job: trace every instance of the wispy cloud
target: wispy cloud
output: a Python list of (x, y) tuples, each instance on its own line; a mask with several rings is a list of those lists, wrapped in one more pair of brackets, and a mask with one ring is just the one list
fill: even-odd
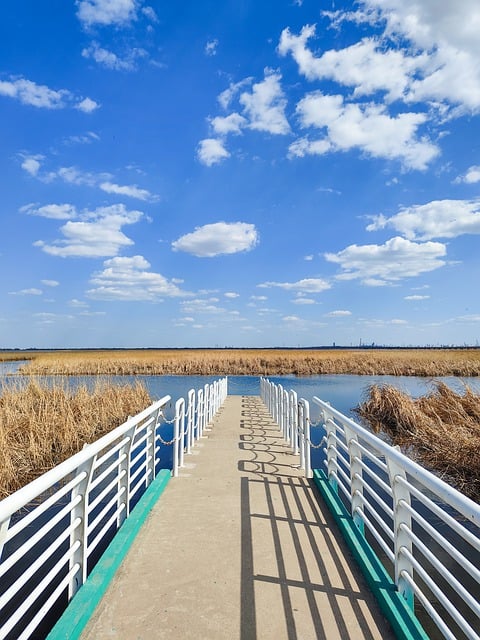
[(292, 291), (296, 291), (306, 293), (319, 293), (331, 288), (331, 285), (326, 280), (319, 278), (307, 278), (294, 282), (278, 282), (272, 281), (259, 284), (258, 287), (265, 288), (269, 288), (274, 287)]
[(10, 80), (6, 80), (0, 81), (0, 96), (3, 96), (18, 100), (22, 104), (38, 108), (53, 109), (62, 109), (68, 107), (74, 107), (86, 112), (90, 112), (96, 109), (100, 105), (90, 98), (77, 98), (71, 91), (64, 89), (56, 90), (52, 89), (45, 85), (40, 85), (30, 80), (20, 77), (19, 78), (11, 77)]

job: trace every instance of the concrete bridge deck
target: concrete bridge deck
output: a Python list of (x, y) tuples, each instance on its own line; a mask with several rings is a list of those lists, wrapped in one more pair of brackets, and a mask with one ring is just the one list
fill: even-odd
[(260, 399), (252, 396), (228, 396), (206, 436), (188, 457), (179, 478), (173, 479), (155, 506), (83, 633), (82, 640), (103, 640), (111, 638), (126, 640), (176, 639), (237, 640), (389, 639), (394, 636), (345, 547), (326, 508), (318, 501), (315, 487), (297, 468), (298, 458), (291, 454)]

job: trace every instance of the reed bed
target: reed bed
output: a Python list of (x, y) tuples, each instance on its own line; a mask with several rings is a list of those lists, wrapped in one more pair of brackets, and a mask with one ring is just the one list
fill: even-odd
[(4, 385), (0, 399), (0, 499), (5, 497), (82, 449), (83, 445), (99, 438), (148, 406), (151, 402), (148, 392), (142, 384), (126, 385), (110, 384), (106, 381), (99, 381), (90, 392), (86, 386), (81, 386), (72, 391), (67, 384), (58, 384), (48, 387), (34, 379), (23, 385)]
[(151, 350), (66, 351), (34, 353), (33, 359), (20, 368), (19, 374), (28, 375), (266, 375), (283, 375), (294, 374), (300, 376), (323, 374), (389, 375), (423, 376), (428, 377), (455, 376), (480, 376), (480, 349), (354, 349), (350, 350), (316, 349), (204, 349), (159, 349)]
[(354, 411), (376, 432), (386, 433), (395, 445), (398, 445), (425, 466), (438, 472), (440, 476), (476, 501), (480, 502), (480, 395), (473, 393), (467, 386), (463, 394), (456, 393), (443, 383), (437, 381), (431, 393), (415, 399), (391, 385), (372, 385), (369, 389), (367, 400), (358, 406)]

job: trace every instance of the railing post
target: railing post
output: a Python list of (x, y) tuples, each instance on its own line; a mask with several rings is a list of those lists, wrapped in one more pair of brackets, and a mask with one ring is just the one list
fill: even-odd
[(197, 441), (202, 436), (203, 432), (203, 410), (204, 400), (203, 396), (204, 394), (203, 389), (199, 389), (197, 393), (197, 405), (196, 428), (196, 435)]
[(289, 398), (290, 400), (289, 392), (284, 388), (283, 395), (283, 427), (282, 434), (284, 439), (288, 441), (290, 436), (290, 417)]
[(354, 523), (363, 535), (364, 533), (364, 522), (362, 518), (358, 513), (358, 510), (363, 511), (363, 503), (362, 498), (363, 494), (362, 473), (362, 468), (360, 462), (362, 458), (362, 453), (355, 432), (344, 424), (345, 437), (350, 460), (350, 476), (351, 498), (351, 513)]
[[(68, 590), (68, 599), (70, 600), (84, 583), (87, 578), (88, 542), (88, 504), (89, 506), (88, 493), (89, 487), (92, 477), (94, 464), (98, 455), (93, 455), (75, 471), (75, 476), (84, 474), (82, 481), (74, 487), (71, 493), (71, 499), (72, 503), (78, 497), (82, 498), (73, 508), (70, 514), (70, 521), (72, 524), (79, 518), (81, 522), (80, 525), (71, 531), (70, 538), (70, 549), (78, 540), (80, 544), (69, 560), (69, 569), (72, 569), (76, 564), (80, 564), (80, 569), (70, 580)], [(90, 446), (85, 444), (84, 448)]]
[(409, 552), (410, 558), (412, 554), (412, 540), (407, 531), (412, 532), (412, 520), (410, 512), (406, 507), (410, 507), (411, 503), (410, 489), (397, 479), (406, 479), (406, 474), (404, 469), (397, 463), (393, 460), (387, 457), (386, 461), (393, 495), (394, 527), (395, 578), (395, 582), (398, 590), (406, 601), (409, 607), (413, 610), (414, 606), (414, 593), (409, 583), (402, 575), (407, 572), (413, 582), (413, 567), (411, 561), (402, 551), (404, 549)]
[(324, 410), (325, 420), (325, 429), (327, 433), (326, 444), (327, 466), (327, 471), (329, 482), (333, 489), (338, 493), (338, 482), (336, 478), (337, 468), (337, 452), (335, 435), (336, 437), (336, 425), (332, 418)]
[(202, 434), (203, 436), (203, 432), (207, 426), (209, 421), (209, 413), (210, 393), (210, 389), (209, 384), (205, 384), (204, 389), (204, 400), (203, 419), (203, 423)]
[(296, 450), (298, 447), (297, 443), (298, 439), (298, 417), (297, 406), (298, 398), (297, 393), (293, 390), (291, 390), (290, 393), (289, 405), (290, 409), (289, 419), (290, 423), (290, 447), (294, 453), (299, 453)]
[[(124, 459), (120, 461), (118, 468), (117, 501), (117, 527), (118, 529), (129, 514), (130, 508), (129, 493), (130, 495), (130, 475), (131, 477), (130, 464), (131, 452), (136, 430), (135, 424), (125, 436), (128, 439), (119, 451), (119, 457)], [(125, 493), (125, 509), (121, 510), (122, 498), (122, 494)], [(147, 448), (147, 456), (148, 454), (148, 446)]]
[[(147, 469), (146, 482), (146, 487), (154, 480), (156, 476), (156, 462), (155, 458), (156, 438), (156, 428), (160, 413), (160, 408), (155, 410), (153, 416), (153, 420), (150, 428), (151, 432), (148, 436), (146, 442)], [(151, 455), (150, 459), (148, 458), (149, 454), (149, 450)]]
[(7, 519), (3, 521), (0, 525), (0, 561), (1, 559), (5, 542), (10, 523), (11, 517), (8, 517)]
[[(180, 456), (181, 454), (183, 459), (183, 422), (181, 418), (181, 408), (184, 403), (183, 397), (176, 401), (175, 408), (174, 431), (173, 467), (173, 476), (177, 477), (180, 464)], [(180, 436), (182, 439), (182, 443), (180, 443)], [(183, 419), (184, 417), (184, 410), (183, 412)]]
[(187, 425), (187, 454), (191, 454), (191, 450), (194, 445), (194, 432), (195, 410), (195, 390), (191, 389), (188, 393)]
[(305, 470), (305, 477), (310, 478), (313, 476), (311, 468), (311, 451), (310, 436), (311, 438), (310, 430), (310, 415), (309, 402), (304, 399), (304, 429), (303, 427), (305, 441), (304, 448)]
[(305, 477), (311, 477), (312, 475), (311, 471), (310, 440), (310, 421), (309, 402), (302, 398), (298, 401), (298, 422), (300, 457), (300, 468), (304, 469), (305, 473)]

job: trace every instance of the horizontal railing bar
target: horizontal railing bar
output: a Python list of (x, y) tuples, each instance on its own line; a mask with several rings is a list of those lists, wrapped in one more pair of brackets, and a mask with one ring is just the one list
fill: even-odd
[(0, 504), (0, 522), (6, 520), (13, 514), (66, 476), (80, 467), (86, 462), (92, 458), (94, 454), (100, 452), (155, 410), (165, 405), (171, 398), (168, 394), (137, 415), (130, 418), (124, 423), (93, 443), (87, 445), (79, 452), (7, 497)]
[(392, 487), (388, 484), (377, 474), (372, 470), (364, 463), (362, 459), (355, 456), (354, 459), (362, 468), (366, 472), (367, 476), (375, 482), (378, 486), (384, 490), (387, 495), (391, 498), (393, 497)]
[(18, 640), (28, 640), (31, 636), (32, 631), (34, 630), (45, 616), (46, 613), (58, 599), (61, 593), (66, 590), (73, 577), (79, 572), (80, 568), (79, 562), (73, 565), (73, 566), (67, 574), (52, 593), (32, 620), (19, 637)]
[[(111, 509), (113, 505), (117, 505), (121, 496), (126, 493), (126, 488), (122, 487), (119, 493), (114, 495), (102, 508), (92, 521), (88, 524), (87, 529), (87, 535), (89, 535), (98, 525), (104, 518), (106, 514)], [(118, 516), (120, 509), (120, 505), (115, 511), (114, 515)], [(120, 504), (124, 504), (122, 501)]]
[[(358, 491), (354, 492), (362, 502), (368, 509), (369, 514), (368, 516), (365, 512), (365, 519), (368, 520), (370, 519), (369, 515), (373, 517), (378, 524), (384, 532), (393, 543), (394, 539), (394, 533), (392, 529), (378, 513), (374, 506), (368, 499), (365, 495)], [(393, 511), (387, 507), (387, 504), (383, 503), (382, 507), (385, 511), (386, 506), (390, 512), (389, 514), (393, 521)], [(380, 502), (381, 499), (376, 498), (376, 502)]]
[[(88, 513), (91, 513), (102, 501), (109, 492), (127, 475), (127, 471), (124, 469), (110, 481), (108, 485), (95, 497), (95, 499), (90, 502), (88, 506)], [(125, 488), (121, 488), (117, 494), (118, 496)]]
[(467, 519), (477, 524), (480, 522), (480, 506), (475, 503), (453, 487), (445, 483), (429, 472), (420, 465), (383, 441), (376, 437), (364, 428), (315, 396), (313, 401), (357, 433), (361, 435), (362, 439), (384, 456), (391, 459), (404, 468), (406, 472), (419, 481), (428, 489), (438, 496), (444, 502), (453, 506)]
[[(447, 512), (439, 506), (427, 496), (420, 491), (413, 485), (405, 481), (402, 477), (397, 477), (397, 482), (408, 488), (411, 494), (417, 498), (430, 510), (441, 518), (453, 530), (478, 551), (480, 551), (480, 538), (467, 529)], [(477, 524), (480, 524), (480, 519)]]
[(97, 535), (94, 539), (88, 546), (88, 558), (103, 538), (112, 525), (117, 522), (119, 514), (123, 512), (126, 508), (125, 503), (121, 503), (117, 512), (114, 513), (105, 524)]
[(130, 442), (132, 436), (128, 435), (127, 436), (118, 441), (117, 443), (110, 447), (106, 450), (102, 452), (102, 455), (97, 455), (95, 460), (92, 466), (93, 472), (107, 463), (107, 460), (113, 456), (127, 444)]
[(480, 638), (475, 631), (467, 621), (460, 613), (440, 588), (433, 580), (429, 574), (413, 555), (406, 548), (402, 548), (401, 551), (403, 556), (407, 557), (423, 581), (430, 590), (433, 595), (437, 597), (438, 601), (467, 636), (471, 640)]
[(10, 586), (0, 597), (0, 608), (4, 607), (6, 603), (10, 601), (23, 586), (36, 572), (45, 562), (67, 539), (70, 535), (82, 522), (81, 518), (77, 518), (60, 536), (53, 541), (51, 546), (46, 549)]
[(130, 481), (132, 485), (133, 484), (137, 478), (143, 474), (144, 475), (146, 474), (146, 470), (150, 461), (152, 460), (152, 456), (147, 456), (145, 459), (130, 477)]
[(86, 472), (83, 472), (75, 477), (56, 492), (42, 502), (13, 525), (10, 528), (7, 532), (5, 542), (12, 539), (33, 522), (53, 505), (57, 503), (63, 496), (67, 494), (75, 487), (83, 481), (86, 477)]
[[(478, 614), (480, 606), (477, 599), (474, 599), (471, 595), (455, 577), (452, 573), (428, 548), (410, 529), (403, 525), (401, 528), (413, 542), (415, 546), (437, 571), (441, 574), (443, 579), (458, 593), (467, 605), (471, 608), (474, 613)], [(404, 553), (404, 547), (401, 547), (400, 553)], [(448, 599), (448, 595), (444, 594), (445, 598)]]
[(361, 442), (357, 440), (356, 443), (359, 448), (364, 455), (377, 465), (380, 469), (386, 473), (388, 473), (388, 467), (386, 463), (373, 451), (364, 446)]
[(406, 571), (402, 571), (401, 574), (402, 578), (407, 582), (426, 611), (444, 637), (448, 640), (458, 640), (457, 636), (453, 634), (450, 628), (446, 624), (442, 617), (438, 613), (429, 600), (417, 584)]
[(72, 511), (74, 507), (82, 501), (82, 496), (78, 495), (77, 497), (66, 505), (53, 517), (37, 531), (20, 547), (0, 565), (0, 577), (6, 573), (22, 556), (44, 537), (44, 535), (54, 528), (66, 515)]
[(1, 628), (2, 634), (7, 635), (12, 629), (21, 619), (45, 589), (46, 586), (51, 582), (52, 578), (56, 576), (69, 559), (81, 545), (80, 541), (76, 541), (69, 550), (69, 553), (59, 559), (32, 591), (23, 601), (15, 611)]
[[(395, 559), (395, 555), (386, 542), (379, 533), (377, 529), (373, 525), (362, 509), (358, 508), (354, 511), (362, 520), (365, 526), (367, 527), (371, 534), (387, 556), (393, 565)], [(384, 532), (387, 533), (387, 531)]]
[(403, 506), (415, 519), (415, 520), (423, 529), (428, 534), (447, 551), (452, 558), (454, 560), (480, 584), (480, 570), (472, 564), (469, 560), (436, 529), (422, 516), (409, 505), (405, 501), (401, 501)]
[[(153, 434), (153, 431), (154, 430), (150, 429), (145, 432), (146, 433), (138, 432), (137, 433), (138, 436), (138, 433), (142, 433), (141, 437), (134, 441), (132, 446), (132, 450), (136, 450), (139, 447), (146, 441), (147, 441), (149, 437)], [(145, 450), (145, 447), (142, 447), (141, 451)]]
[(109, 466), (105, 469), (97, 476), (92, 480), (87, 490), (89, 495), (111, 474), (114, 472), (117, 473), (117, 469), (126, 458), (128, 454), (123, 453), (116, 459), (111, 462)]

